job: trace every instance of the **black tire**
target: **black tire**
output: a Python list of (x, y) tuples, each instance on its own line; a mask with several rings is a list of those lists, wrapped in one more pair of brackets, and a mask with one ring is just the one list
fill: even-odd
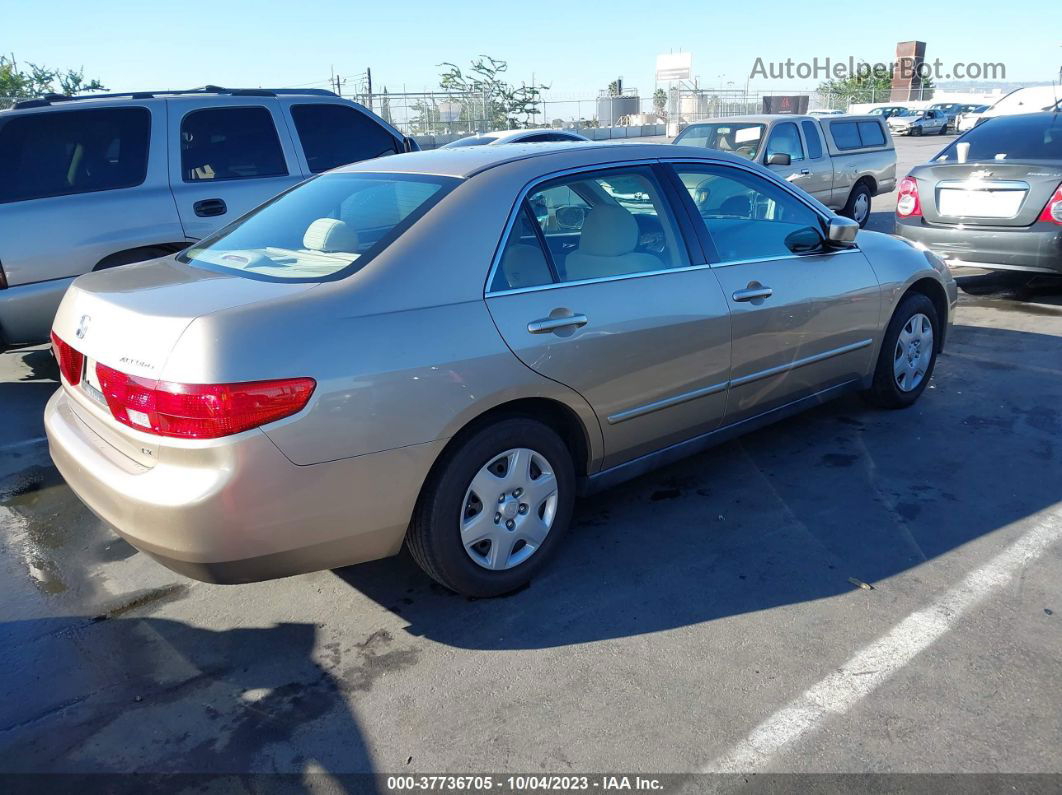
[[(541, 422), (527, 417), (513, 417), (500, 420), (478, 430), (445, 455), (433, 471), (420, 496), (406, 538), (406, 544), (415, 562), (434, 580), (455, 592), (474, 597), (492, 597), (512, 592), (527, 584), (547, 562), (565, 534), (572, 516), (576, 482), (571, 454), (566, 444), (553, 429)], [(474, 561), (461, 542), (459, 522), (467, 506), (463, 505), (473, 479), (479, 471), (505, 452), (515, 448), (527, 448), (543, 456), (552, 469), (557, 481), (557, 503), (552, 524), (540, 547), (522, 562), (506, 570), (491, 570)], [(483, 511), (491, 506), (479, 506)]]
[(939, 135), (944, 135), (946, 134), (948, 129), (948, 125), (946, 124), (942, 126), (942, 127), (938, 134)]
[[(852, 190), (844, 207), (841, 212), (841, 214), (858, 222), (861, 229), (866, 227), (872, 211), (872, 195), (870, 190), (866, 183), (860, 182)], [(867, 210), (865, 214), (861, 219), (856, 217), (856, 204), (861, 196), (865, 196), (867, 204)]]
[(916, 127), (911, 130), (911, 135), (916, 135), (921, 136), (923, 135), (923, 131), (921, 127)]
[[(871, 388), (861, 394), (873, 405), (890, 409), (907, 408), (916, 402), (931, 379), (939, 351), (942, 331), (939, 318), (932, 300), (920, 293), (910, 293), (901, 301), (886, 329), (875, 370)], [(914, 389), (907, 391), (901, 389), (894, 375), (894, 362), (899, 336), (908, 322), (917, 314), (923, 314), (932, 325), (933, 341), (930, 360), (921, 380)]]

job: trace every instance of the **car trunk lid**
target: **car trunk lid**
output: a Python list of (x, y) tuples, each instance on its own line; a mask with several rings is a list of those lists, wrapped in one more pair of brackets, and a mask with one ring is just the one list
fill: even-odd
[(311, 283), (282, 283), (261, 281), (234, 274), (224, 274), (191, 267), (169, 258), (88, 274), (74, 281), (64, 297), (53, 324), (53, 333), (79, 354), (80, 379), (76, 385), (64, 381), (64, 386), (73, 401), (73, 411), (91, 432), (138, 464), (149, 467), (157, 463), (160, 437), (119, 424), (112, 416), (93, 368), (97, 362), (135, 377), (158, 380), (168, 356), (183, 333), (197, 317), (309, 290), (318, 285)]
[(927, 164), (911, 175), (918, 181), (919, 197), (924, 217), (930, 223), (1007, 227), (1029, 226), (1035, 221), (1062, 180), (1062, 168), (1041, 162), (1015, 162), (984, 161), (968, 163)]

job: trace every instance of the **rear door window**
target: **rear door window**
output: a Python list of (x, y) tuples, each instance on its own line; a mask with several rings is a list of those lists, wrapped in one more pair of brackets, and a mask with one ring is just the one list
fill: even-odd
[(399, 146), (395, 138), (383, 127), (368, 116), (349, 106), (335, 104), (318, 103), (292, 106), (291, 112), (310, 171), (318, 173), (347, 164), (399, 152)]
[(809, 159), (819, 159), (822, 155), (821, 137), (819, 133), (818, 126), (815, 122), (808, 120), (803, 120), (802, 126), (808, 149), (808, 155)]
[(288, 171), (272, 115), (266, 107), (247, 106), (203, 109), (189, 112), (181, 122), (181, 152), (183, 181), (188, 182), (210, 182), (267, 177), (286, 176)]
[(0, 203), (132, 187), (142, 184), (146, 178), (151, 117), (148, 108), (126, 107), (47, 112), (11, 117), (0, 127)]
[(550, 259), (560, 281), (568, 282), (589, 280), (688, 266), (688, 255), (675, 220), (651, 171), (645, 167), (581, 173), (553, 181), (533, 190), (527, 197), (527, 204), (538, 225)]

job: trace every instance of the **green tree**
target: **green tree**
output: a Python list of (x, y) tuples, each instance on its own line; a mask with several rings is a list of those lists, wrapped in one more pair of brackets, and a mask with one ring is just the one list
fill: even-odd
[(27, 62), (25, 70), (19, 67), (14, 57), (0, 56), (0, 97), (27, 98), (42, 96), (51, 93), (58, 93), (66, 95), (107, 90), (98, 79), (85, 79), (84, 68), (62, 70), (45, 67)]
[(472, 60), (466, 72), (453, 63), (445, 62), (438, 66), (445, 69), (440, 76), (440, 86), (464, 107), (463, 118), (470, 122), (481, 120), (492, 130), (535, 126), (536, 117), (541, 113), (540, 106), (542, 102), (541, 91), (550, 88), (545, 85), (527, 85), (513, 86), (503, 78), (508, 68), (507, 62), (487, 55), (481, 55)]
[[(868, 63), (865, 73), (857, 69), (857, 74), (843, 79), (828, 80), (819, 84), (817, 91), (825, 104), (832, 108), (843, 108), (853, 103), (886, 102), (890, 100), (892, 76), (891, 71), (881, 70), (871, 70)], [(921, 99), (930, 99), (934, 93), (932, 79), (927, 76), (921, 80)]]
[(658, 88), (654, 91), (653, 98), (653, 105), (655, 113), (662, 118), (667, 118), (667, 113), (666, 108), (668, 100), (666, 91), (662, 88)]

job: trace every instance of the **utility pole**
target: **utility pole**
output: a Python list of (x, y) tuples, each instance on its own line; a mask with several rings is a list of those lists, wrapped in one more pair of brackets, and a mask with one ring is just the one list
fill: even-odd
[(366, 67), (367, 89), (367, 107), (371, 112), (373, 109), (373, 95), (372, 80), (371, 67)]

